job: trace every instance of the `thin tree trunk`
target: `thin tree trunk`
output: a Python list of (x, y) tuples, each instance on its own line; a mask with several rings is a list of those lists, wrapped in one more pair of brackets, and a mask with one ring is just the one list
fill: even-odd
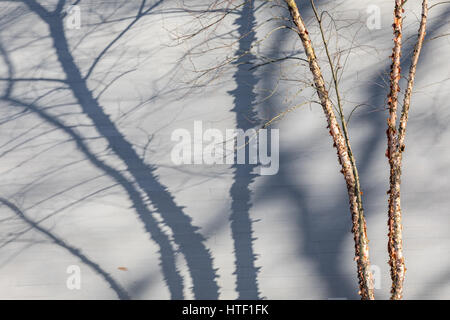
[(388, 138), (388, 148), (386, 154), (389, 160), (390, 170), (389, 204), (388, 211), (388, 220), (389, 238), (388, 242), (389, 262), (391, 269), (392, 288), (391, 291), (391, 299), (398, 300), (402, 298), (403, 292), (403, 284), (406, 270), (403, 253), (401, 197), (400, 195), (402, 154), (405, 148), (404, 142), (412, 92), (417, 65), (425, 35), (428, 9), (428, 0), (423, 0), (422, 7), (422, 16), (418, 33), (418, 39), (416, 43), (409, 72), (407, 87), (405, 91), (401, 117), (397, 133), (396, 125), (399, 85), (399, 80), (401, 76), (400, 64), (402, 29), (402, 14), (404, 11), (401, 6), (406, 2), (397, 0), (395, 4), (394, 16), (394, 39), (393, 60), (390, 79), (391, 83), (390, 92), (388, 97), (389, 113), (387, 134)]
[(398, 178), (400, 177), (400, 168), (396, 162), (399, 158), (396, 156), (397, 150), (397, 135), (396, 128), (399, 87), (399, 81), (401, 77), (401, 70), (400, 63), (402, 42), (403, 6), (404, 0), (395, 0), (394, 17), (393, 29), (394, 33), (394, 43), (390, 76), (390, 90), (388, 96), (389, 117), (387, 121), (388, 127), (387, 132), (387, 147), (386, 156), (388, 157), (390, 168), (390, 182), (388, 212), (388, 243), (389, 263), (391, 270), (392, 288), (391, 292), (393, 295), (397, 288), (401, 287), (404, 277), (405, 266), (402, 251), (402, 243), (401, 222), (400, 193), (399, 195), (400, 182)]
[(373, 288), (373, 276), (370, 268), (368, 240), (366, 232), (366, 224), (363, 211), (359, 181), (355, 163), (350, 155), (349, 149), (350, 143), (343, 135), (333, 110), (332, 104), (327, 91), (322, 73), (317, 60), (308, 32), (294, 0), (285, 0), (297, 29), (309, 62), (310, 69), (314, 79), (315, 87), (328, 123), (327, 127), (334, 141), (334, 145), (337, 149), (338, 159), (342, 167), (342, 172), (346, 181), (353, 226), (352, 231), (354, 235), (355, 247), (355, 259), (357, 262), (359, 282), (360, 289), (359, 293), (364, 300), (370, 300), (374, 299)]

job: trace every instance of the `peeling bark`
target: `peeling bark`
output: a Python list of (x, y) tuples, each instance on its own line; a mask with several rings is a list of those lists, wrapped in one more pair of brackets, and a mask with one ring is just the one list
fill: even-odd
[(405, 267), (402, 249), (401, 211), (400, 202), (400, 172), (401, 168), (398, 162), (397, 132), (396, 129), (398, 101), (398, 94), (400, 90), (399, 83), (401, 76), (400, 62), (402, 42), (403, 11), (402, 7), (404, 0), (395, 0), (393, 31), (394, 31), (394, 44), (392, 56), (392, 61), (390, 77), (390, 91), (388, 95), (388, 99), (389, 117), (387, 121), (388, 126), (387, 133), (387, 147), (386, 156), (388, 157), (390, 168), (390, 182), (388, 208), (388, 243), (389, 263), (391, 270), (392, 287), (391, 291), (392, 295), (399, 296), (398, 290), (401, 288), (404, 278)]
[(355, 163), (351, 154), (349, 141), (343, 135), (335, 115), (329, 95), (325, 85), (324, 79), (313, 48), (308, 32), (294, 0), (285, 0), (296, 27), (308, 59), (310, 70), (313, 75), (315, 87), (328, 123), (327, 127), (337, 150), (338, 160), (342, 168), (341, 172), (343, 173), (346, 183), (348, 192), (350, 209), (352, 217), (352, 231), (354, 235), (355, 247), (355, 259), (357, 263), (360, 293), (362, 300), (370, 300), (374, 299), (373, 288), (373, 276), (370, 268), (368, 240), (366, 230), (366, 224), (363, 211), (359, 181)]
[(390, 91), (388, 98), (389, 113), (387, 134), (388, 140), (388, 148), (386, 154), (389, 160), (390, 170), (390, 180), (388, 208), (388, 243), (389, 263), (391, 270), (391, 277), (392, 281), (391, 296), (391, 300), (398, 300), (402, 298), (403, 292), (403, 285), (406, 270), (403, 253), (401, 195), (400, 197), (401, 177), (402, 154), (405, 148), (404, 142), (412, 92), (417, 65), (425, 35), (428, 9), (428, 0), (423, 0), (422, 7), (422, 16), (418, 33), (418, 39), (416, 43), (409, 72), (407, 87), (405, 91), (401, 116), (398, 131), (396, 129), (397, 108), (398, 104), (399, 80), (401, 76), (400, 63), (402, 31), (402, 14), (405, 10), (401, 7), (406, 1), (396, 0), (394, 14), (394, 46), (393, 50), (390, 83)]

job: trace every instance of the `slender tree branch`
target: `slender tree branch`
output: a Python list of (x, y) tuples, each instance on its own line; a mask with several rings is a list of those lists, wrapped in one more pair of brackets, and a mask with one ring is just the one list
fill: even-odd
[(357, 262), (359, 282), (360, 289), (359, 293), (364, 300), (374, 299), (373, 288), (373, 277), (370, 268), (368, 240), (366, 230), (366, 225), (362, 207), (360, 200), (360, 193), (358, 189), (358, 185), (347, 145), (347, 142), (342, 133), (336, 118), (328, 92), (325, 86), (325, 82), (308, 32), (294, 0), (285, 0), (294, 23), (295, 24), (309, 62), (309, 66), (314, 79), (315, 87), (328, 123), (327, 127), (333, 139), (338, 155), (338, 160), (342, 167), (342, 172), (346, 181), (353, 226), (352, 231), (354, 235), (355, 245), (355, 259)]
[[(418, 38), (414, 50), (412, 58), (403, 103), (402, 110), (397, 133), (395, 129), (396, 124), (397, 92), (399, 91), (398, 80), (400, 77), (400, 68), (397, 64), (397, 57), (399, 62), (401, 48), (401, 28), (394, 23), (394, 33), (400, 41), (395, 42), (394, 49), (394, 60), (393, 67), (391, 71), (391, 91), (389, 97), (390, 116), (388, 120), (388, 149), (387, 154), (389, 159), (390, 171), (389, 206), (388, 211), (389, 241), (388, 239), (389, 262), (391, 269), (392, 286), (391, 293), (391, 300), (398, 300), (402, 298), (403, 292), (403, 285), (406, 271), (403, 253), (401, 197), (400, 195), (401, 179), (402, 154), (405, 148), (404, 143), (412, 93), (417, 65), (425, 36), (428, 10), (428, 0), (423, 0), (422, 5), (422, 16), (418, 33)], [(397, 14), (401, 14), (396, 6), (396, 22), (398, 21)]]
[(403, 151), (404, 147), (404, 141), (406, 132), (406, 128), (408, 119), (408, 115), (410, 107), (412, 92), (414, 84), (416, 71), (418, 62), (426, 33), (426, 29), (428, 12), (428, 8), (427, 6), (428, 0), (423, 0), (422, 7), (422, 15), (420, 25), (418, 32), (418, 38), (415, 45), (410, 67), (408, 78), (407, 86), (404, 97), (401, 117), (400, 120), (398, 135), (400, 150)]
[(393, 52), (391, 56), (392, 60), (390, 75), (390, 90), (388, 96), (389, 119), (387, 120), (388, 128), (386, 132), (387, 136), (387, 147), (386, 156), (388, 157), (390, 168), (390, 181), (388, 215), (388, 243), (389, 263), (391, 270), (392, 287), (391, 291), (392, 295), (398, 296), (398, 291), (403, 282), (405, 266), (401, 248), (401, 230), (397, 230), (399, 223), (394, 221), (400, 218), (400, 195), (395, 193), (395, 187), (396, 183), (395, 178), (399, 175), (395, 172), (398, 167), (395, 162), (397, 160), (395, 156), (397, 149), (397, 137), (396, 126), (397, 118), (398, 96), (400, 89), (399, 82), (401, 78), (401, 73), (400, 62), (402, 43), (403, 11), (402, 6), (404, 1), (400, 0), (395, 0), (393, 30), (394, 36), (394, 40)]
[(347, 148), (348, 154), (350, 159), (353, 172), (355, 179), (355, 192), (357, 196), (358, 200), (358, 205), (359, 211), (363, 210), (362, 204), (361, 193), (361, 189), (359, 175), (356, 164), (356, 160), (354, 158), (350, 142), (346, 119), (343, 111), (342, 100), (340, 95), (338, 78), (337, 75), (337, 71), (332, 60), (331, 55), (329, 49), (328, 42), (325, 37), (325, 34), (322, 22), (323, 20), (323, 12), (319, 17), (318, 11), (315, 5), (314, 0), (310, 0), (311, 5), (316, 18), (318, 22), (321, 35), (327, 57), (328, 62), (332, 75), (334, 88), (335, 90), (338, 107), (338, 111), (342, 125), (342, 129)]
[(441, 1), (443, 2), (439, 2), (434, 4), (429, 7), (428, 6), (428, 10), (430, 10), (435, 7), (439, 5), (446, 4), (450, 4), (450, 1)]

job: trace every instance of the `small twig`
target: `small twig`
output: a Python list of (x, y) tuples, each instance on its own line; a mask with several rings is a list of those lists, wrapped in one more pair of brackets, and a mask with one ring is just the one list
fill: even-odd
[(450, 1), (443, 1), (432, 5), (427, 9), (430, 10), (435, 7), (439, 5), (446, 4), (450, 4)]

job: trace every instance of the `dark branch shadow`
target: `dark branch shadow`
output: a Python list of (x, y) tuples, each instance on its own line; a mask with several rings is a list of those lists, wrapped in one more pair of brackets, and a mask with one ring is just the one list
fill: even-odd
[[(145, 229), (149, 234), (151, 238), (159, 246), (161, 256), (160, 261), (163, 275), (172, 299), (183, 299), (183, 280), (176, 266), (176, 262), (175, 253), (168, 236), (161, 229), (153, 215), (139, 191), (134, 186), (120, 171), (108, 165), (99, 159), (90, 149), (81, 136), (71, 127), (66, 125), (54, 116), (32, 103), (26, 102), (10, 97), (10, 94), (14, 85), (14, 81), (10, 80), (4, 95), (1, 99), (33, 113), (51, 125), (67, 134), (91, 163), (108, 175), (124, 188), (133, 204), (134, 208), (144, 225)], [(8, 73), (9, 79), (14, 79), (14, 68), (5, 49), (0, 44), (0, 51), (8, 67)]]
[[(247, 164), (235, 164), (234, 169), (234, 180), (230, 190), (231, 204), (231, 231), (234, 244), (235, 261), (236, 289), (239, 295), (237, 299), (259, 299), (259, 294), (257, 278), (258, 269), (255, 265), (256, 257), (253, 248), (253, 237), (252, 222), (250, 218), (251, 200), (251, 193), (250, 186), (255, 178), (255, 174), (251, 172), (255, 169), (255, 165)], [(237, 70), (234, 75), (237, 88), (229, 92), (234, 98), (234, 106), (232, 110), (235, 114), (236, 127), (245, 131), (256, 126), (259, 122), (253, 105), (256, 99), (254, 90), (258, 81), (253, 72), (248, 70), (249, 66), (248, 62), (255, 58), (252, 54), (247, 54), (256, 38), (255, 31), (254, 0), (246, 1), (239, 16), (236, 20), (239, 43), (237, 55), (243, 55), (235, 62)]]
[(11, 98), (3, 98), (3, 100), (24, 108), (30, 111), (70, 136), (79, 149), (92, 164), (107, 174), (119, 184), (123, 188), (124, 188), (133, 204), (133, 206), (144, 225), (145, 229), (149, 234), (152, 240), (156, 242), (160, 248), (161, 260), (161, 266), (164, 278), (169, 289), (172, 299), (183, 299), (183, 280), (176, 267), (176, 262), (175, 253), (170, 242), (169, 238), (160, 228), (152, 213), (148, 208), (144, 200), (139, 192), (127, 178), (116, 169), (99, 160), (86, 144), (76, 131), (51, 115), (34, 105)]
[(77, 257), (85, 264), (95, 271), (97, 273), (103, 277), (103, 278), (110, 286), (121, 300), (126, 300), (130, 299), (129, 295), (115, 279), (108, 273), (104, 270), (100, 266), (85, 255), (78, 249), (73, 247), (57, 236), (48, 230), (42, 227), (37, 223), (32, 220), (26, 216), (24, 212), (19, 209), (16, 205), (9, 201), (5, 199), (0, 197), (0, 203), (4, 205), (10, 209), (21, 219), (25, 222), (32, 228), (38, 231), (43, 234), (49, 238), (57, 245), (67, 250), (68, 252)]
[(171, 193), (159, 181), (155, 173), (156, 167), (146, 164), (136, 152), (131, 143), (120, 133), (115, 124), (104, 111), (87, 86), (86, 80), (82, 75), (72, 56), (65, 34), (61, 12), (48, 12), (35, 1), (25, 0), (30, 10), (36, 13), (48, 25), (56, 54), (65, 75), (67, 82), (83, 113), (90, 118), (100, 135), (106, 139), (110, 148), (126, 165), (128, 170), (138, 185), (145, 193), (163, 219), (164, 223), (172, 229), (174, 240), (184, 255), (194, 284), (193, 290), (196, 299), (218, 299), (218, 286), (216, 282), (217, 275), (213, 267), (213, 260), (209, 251), (204, 244), (205, 239), (191, 223), (191, 218), (183, 212), (183, 208), (177, 205)]

